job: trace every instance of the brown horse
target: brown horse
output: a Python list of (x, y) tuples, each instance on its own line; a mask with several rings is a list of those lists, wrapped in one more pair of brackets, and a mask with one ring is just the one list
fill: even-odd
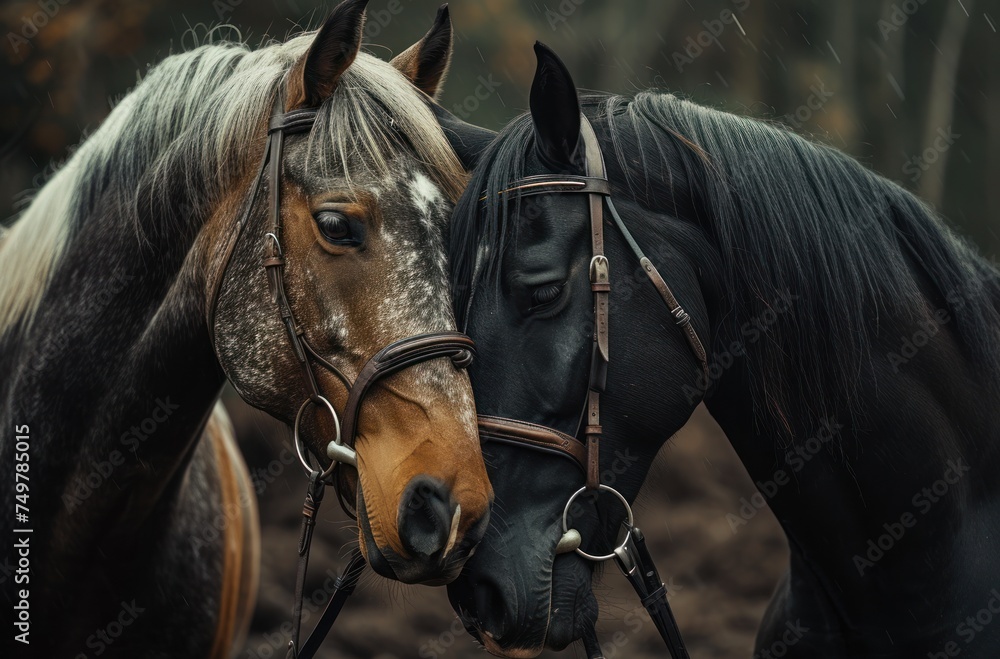
[[(349, 397), (348, 388), (377, 352), (410, 336), (453, 332), (443, 233), (452, 203), (463, 189), (464, 173), (427, 104), (447, 69), (452, 30), (445, 14), (426, 37), (390, 64), (359, 52), (365, 1), (347, 0), (334, 11), (321, 30), (253, 51), (240, 44), (215, 44), (170, 57), (154, 68), (42, 190), (3, 239), (0, 255), (0, 452), (9, 467), (24, 462), (28, 487), (0, 487), (0, 530), (9, 564), (20, 561), (14, 542), (29, 542), (28, 569), (3, 591), (8, 612), (26, 601), (17, 640), (5, 633), (1, 655), (33, 656), (226, 657), (239, 645), (253, 601), (258, 558), (257, 519), (247, 473), (216, 400), (227, 378), (247, 402), (290, 424), (302, 409), (301, 444), (324, 467)], [(378, 573), (407, 582), (442, 583), (454, 578), (486, 527), (492, 493), (479, 450), (470, 380), (453, 362), (424, 354), (419, 362), (374, 382), (358, 406), (356, 429), (338, 443), (343, 452), (355, 437), (356, 471), (350, 466), (341, 495), (358, 508), (360, 547)], [(272, 115), (311, 118), (308, 131), (286, 130), (268, 171), (261, 167)], [(287, 299), (287, 315), (275, 302)]]

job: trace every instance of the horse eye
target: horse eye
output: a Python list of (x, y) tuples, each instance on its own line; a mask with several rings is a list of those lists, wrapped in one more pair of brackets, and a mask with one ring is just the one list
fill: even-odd
[(354, 235), (350, 222), (346, 215), (338, 212), (328, 211), (320, 211), (314, 217), (321, 232), (326, 239), (332, 243), (340, 245), (355, 245), (360, 242)]
[(559, 296), (562, 290), (562, 284), (550, 284), (539, 287), (532, 292), (532, 302), (536, 305), (542, 305), (550, 303), (556, 300)]

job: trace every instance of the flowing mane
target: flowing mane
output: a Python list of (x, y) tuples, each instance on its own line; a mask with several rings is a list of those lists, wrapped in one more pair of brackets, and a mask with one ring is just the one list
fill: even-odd
[[(733, 337), (740, 337), (739, 324), (761, 316), (787, 290), (797, 296), (792, 313), (780, 314), (745, 361), (755, 383), (755, 406), (783, 419), (791, 404), (801, 407), (796, 416), (812, 423), (836, 410), (850, 412), (857, 403), (857, 382), (869, 372), (874, 358), (870, 349), (881, 318), (931, 317), (941, 308), (952, 314), (965, 349), (994, 383), (1000, 378), (1000, 272), (945, 226), (938, 216), (915, 196), (833, 148), (808, 141), (781, 127), (700, 106), (666, 93), (651, 91), (628, 97), (591, 94), (581, 98), (582, 107), (595, 126), (607, 159), (613, 192), (655, 212), (672, 215), (706, 236), (715, 253), (704, 258), (721, 258), (722, 285), (731, 306), (724, 325)], [(460, 327), (476, 276), (496, 268), (516, 229), (513, 204), (504, 204), (500, 190), (524, 175), (523, 163), (534, 138), (529, 114), (511, 122), (485, 152), (457, 209), (451, 235), (452, 281)], [(668, 239), (687, 245), (688, 237), (675, 235), (674, 222)]]
[[(169, 57), (153, 69), (45, 185), (0, 242), (0, 340), (26, 332), (66, 247), (80, 231), (135, 232), (137, 245), (156, 232), (191, 230), (192, 217), (203, 223), (209, 209), (258, 162), (279, 82), (312, 42), (315, 33), (311, 32), (253, 51), (243, 43), (217, 43)], [(309, 138), (310, 161), (347, 170), (351, 162), (364, 161), (379, 174), (389, 175), (391, 154), (410, 149), (428, 166), (435, 182), (455, 201), (464, 187), (465, 174), (421, 93), (388, 63), (361, 52), (340, 80), (334, 95), (324, 103)]]

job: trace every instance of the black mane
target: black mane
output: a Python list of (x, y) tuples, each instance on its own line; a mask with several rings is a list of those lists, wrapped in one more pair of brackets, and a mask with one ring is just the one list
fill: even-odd
[[(991, 383), (1000, 379), (1000, 272), (950, 231), (930, 208), (906, 190), (871, 171), (844, 154), (767, 123), (706, 108), (663, 92), (641, 92), (632, 97), (589, 95), (580, 100), (602, 143), (614, 194), (699, 226), (722, 259), (721, 283), (732, 307), (723, 330), (739, 337), (739, 324), (761, 315), (787, 290), (799, 296), (791, 313), (780, 315), (747, 358), (757, 407), (784, 418), (791, 413), (813, 427), (821, 417), (854, 404), (858, 379), (870, 371), (872, 343), (882, 318), (931, 318), (937, 309), (946, 309), (957, 321), (957, 333), (973, 363), (978, 364)], [(486, 248), (485, 272), (496, 267), (514, 232), (513, 212), (498, 193), (523, 174), (523, 162), (533, 140), (531, 117), (523, 114), (508, 125), (486, 151), (456, 209), (451, 232), (452, 282), (460, 328), (463, 324), (480, 250)], [(797, 422), (784, 423), (795, 435), (803, 430)]]

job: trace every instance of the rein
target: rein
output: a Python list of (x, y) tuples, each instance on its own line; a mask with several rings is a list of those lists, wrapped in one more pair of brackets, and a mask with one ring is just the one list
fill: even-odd
[[(585, 477), (585, 484), (570, 496), (563, 510), (562, 521), (564, 535), (557, 546), (557, 554), (575, 551), (584, 558), (596, 562), (614, 560), (637, 593), (674, 659), (689, 658), (668, 602), (667, 589), (658, 574), (645, 543), (644, 535), (633, 523), (633, 513), (626, 499), (614, 488), (600, 482), (600, 442), (603, 432), (600, 415), (600, 397), (605, 388), (609, 361), (609, 295), (611, 290), (609, 261), (604, 251), (604, 206), (682, 331), (703, 372), (708, 375), (707, 353), (689, 315), (677, 300), (669, 286), (636, 242), (614, 206), (601, 149), (591, 123), (581, 113), (581, 138), (585, 149), (586, 175), (543, 175), (529, 176), (514, 182), (499, 194), (515, 198), (546, 194), (585, 193), (588, 197), (592, 254), (589, 275), (594, 305), (594, 329), (589, 380), (582, 440), (547, 427), (522, 421), (491, 416), (479, 416), (480, 440), (500, 442), (567, 457), (580, 467)], [(569, 509), (582, 493), (602, 491), (617, 497), (627, 512), (624, 541), (608, 555), (591, 555), (582, 550), (580, 533), (569, 527)], [(584, 639), (588, 657), (601, 657), (601, 650), (595, 632)]]
[[(299, 558), (296, 581), (291, 638), (285, 659), (312, 659), (359, 580), (367, 562), (359, 549), (354, 550), (346, 567), (335, 583), (334, 591), (313, 632), (300, 644), (303, 593), (315, 521), (326, 487), (332, 484), (332, 477), (345, 465), (357, 468), (357, 458), (354, 446), (360, 409), (366, 394), (377, 381), (411, 366), (433, 359), (449, 357), (457, 369), (466, 368), (472, 361), (475, 349), (473, 341), (465, 334), (453, 331), (428, 333), (405, 338), (388, 345), (367, 361), (353, 382), (321, 355), (307, 340), (303, 327), (296, 320), (283, 283), (286, 261), (281, 242), (281, 210), (280, 187), (285, 135), (305, 134), (311, 130), (317, 115), (316, 108), (298, 109), (282, 113), (278, 98), (269, 124), (267, 143), (245, 208), (225, 247), (223, 265), (211, 286), (208, 308), (208, 325), (217, 353), (216, 308), (225, 274), (239, 239), (243, 234), (266, 174), (270, 193), (269, 208), (270, 227), (265, 235), (266, 247), (262, 265), (266, 273), (271, 296), (285, 329), (291, 349), (301, 369), (307, 396), (296, 412), (293, 429), (296, 452), (308, 478), (308, 486), (303, 506), (301, 531), (297, 549)], [(305, 411), (312, 406), (327, 414), (333, 422), (333, 437), (327, 444), (325, 452), (330, 462), (326, 467), (313, 466), (306, 446), (299, 432)], [(332, 373), (343, 385), (349, 395), (341, 415), (322, 391), (313, 368), (314, 364)], [(341, 487), (337, 487), (337, 494), (344, 511), (355, 517)]]

